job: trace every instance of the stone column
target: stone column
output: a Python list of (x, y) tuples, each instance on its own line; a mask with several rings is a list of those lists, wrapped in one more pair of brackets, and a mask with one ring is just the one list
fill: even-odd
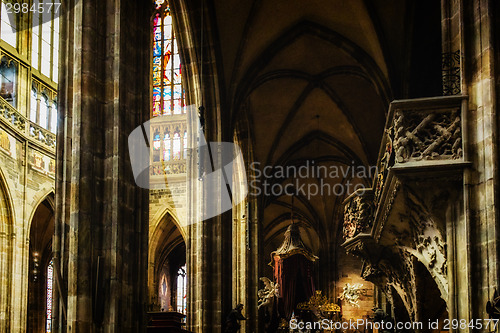
[[(189, 159), (187, 166), (187, 201), (187, 217), (189, 225), (186, 243), (187, 250), (188, 300), (187, 329), (194, 332), (221, 332), (226, 317), (233, 305), (232, 298), (231, 277), (234, 273), (232, 269), (232, 226), (231, 211), (203, 221), (201, 213), (207, 209), (206, 204), (213, 204), (215, 198), (210, 191), (204, 191), (199, 176), (198, 156)], [(229, 123), (229, 110), (222, 111), (223, 87), (219, 81), (215, 50), (217, 45), (216, 26), (213, 3), (197, 0), (172, 1), (172, 13), (178, 30), (188, 103), (197, 109), (203, 105), (204, 134), (207, 142), (231, 141), (232, 133), (227, 132), (228, 126), (222, 126), (223, 119)], [(197, 128), (198, 119), (188, 119), (188, 130), (191, 140), (196, 140), (196, 132), (192, 129)], [(205, 170), (209, 170), (208, 159), (201, 162)], [(220, 179), (221, 186), (225, 186), (224, 180)], [(213, 159), (220, 158), (216, 152)]]
[(128, 134), (149, 118), (150, 24), (149, 18), (153, 5), (137, 1), (115, 0), (69, 0), (63, 9), (62, 50), (62, 71), (60, 79), (58, 144), (57, 148), (56, 222), (54, 244), (55, 267), (60, 278), (56, 284), (55, 332), (137, 332), (145, 330), (148, 217), (148, 193), (135, 185), (128, 152)]
[(463, 90), (469, 97), (467, 122), (468, 126), (468, 158), (474, 164), (466, 175), (465, 183), (467, 198), (466, 205), (468, 209), (467, 216), (470, 222), (469, 229), (469, 243), (471, 254), (470, 290), (472, 295), (469, 299), (471, 319), (482, 318), (488, 318), (486, 311), (486, 302), (492, 298), (494, 289), (499, 287), (498, 237), (499, 233), (498, 206), (498, 117), (496, 99), (495, 80), (499, 76), (493, 62), (499, 55), (493, 44), (494, 3), (486, 0), (463, 0), (464, 26), (463, 46), (465, 55)]
[[(497, 209), (498, 199), (498, 117), (496, 106), (495, 78), (497, 75), (494, 60), (499, 55), (493, 44), (494, 3), (486, 0), (443, 0), (443, 11), (448, 16), (443, 22), (444, 46), (451, 50), (459, 50), (461, 58), (460, 69), (460, 92), (469, 96), (468, 107), (463, 118), (466, 130), (464, 158), (472, 163), (472, 167), (464, 172), (463, 205), (456, 204), (448, 214), (455, 220), (447, 225), (454, 229), (452, 234), (448, 233), (448, 251), (451, 255), (448, 268), (450, 285), (449, 302), (450, 318), (470, 320), (490, 318), (486, 312), (486, 302), (492, 298), (494, 289), (499, 287), (498, 238), (499, 229)], [(485, 331), (467, 328), (459, 332)]]

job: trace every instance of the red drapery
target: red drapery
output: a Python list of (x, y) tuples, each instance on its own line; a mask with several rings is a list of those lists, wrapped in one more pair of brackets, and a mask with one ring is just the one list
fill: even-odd
[(286, 320), (290, 320), (292, 314), (298, 303), (307, 301), (314, 294), (315, 290), (313, 275), (313, 263), (300, 253), (283, 259), (278, 256), (274, 256), (274, 276), (275, 280), (279, 285), (279, 296), (278, 301), (281, 314)]

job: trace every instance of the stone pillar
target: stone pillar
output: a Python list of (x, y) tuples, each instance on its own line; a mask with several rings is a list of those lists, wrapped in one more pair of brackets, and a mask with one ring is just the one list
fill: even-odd
[[(186, 238), (188, 281), (188, 302), (187, 329), (194, 332), (221, 332), (225, 319), (232, 307), (232, 297), (231, 278), (234, 273), (232, 269), (232, 226), (231, 211), (203, 221), (202, 212), (207, 209), (206, 204), (213, 203), (214, 197), (210, 191), (204, 191), (199, 176), (199, 161), (196, 155), (187, 163), (187, 217), (189, 225)], [(178, 36), (184, 70), (188, 103), (197, 109), (204, 105), (203, 118), (205, 140), (209, 142), (231, 141), (232, 133), (226, 130), (230, 127), (221, 125), (223, 121), (229, 122), (229, 110), (222, 111), (222, 90), (219, 80), (214, 51), (217, 45), (216, 26), (213, 4), (205, 1), (194, 0), (190, 1), (172, 1), (172, 14), (179, 32)], [(197, 119), (188, 119), (188, 130), (191, 140), (196, 140)], [(208, 163), (206, 159), (200, 163), (209, 170)], [(214, 156), (215, 161), (220, 158), (216, 152)], [(225, 186), (224, 180), (220, 179), (221, 186)]]
[[(463, 205), (455, 205), (449, 213), (454, 221), (447, 224), (453, 229), (453, 233), (448, 232), (449, 265), (450, 297), (449, 302), (450, 318), (470, 320), (490, 318), (485, 310), (487, 301), (491, 299), (495, 288), (499, 287), (498, 239), (499, 227), (495, 204), (498, 200), (498, 116), (496, 108), (496, 100), (495, 79), (497, 75), (494, 62), (498, 55), (493, 43), (494, 21), (494, 2), (483, 0), (443, 0), (443, 12), (448, 16), (443, 21), (444, 46), (453, 51), (459, 50), (461, 58), (460, 69), (460, 81), (461, 93), (469, 96), (468, 109), (463, 117), (466, 129), (464, 158), (473, 164), (464, 174)], [(467, 328), (459, 332), (480, 331)]]
[(56, 223), (54, 247), (55, 274), (60, 276), (56, 283), (55, 332), (139, 332), (145, 330), (148, 218), (148, 193), (135, 185), (128, 150), (128, 134), (149, 118), (150, 26), (149, 16), (153, 6), (138, 1), (114, 0), (69, 0), (63, 9), (62, 50), (62, 71), (60, 80), (58, 141), (57, 146)]
[(473, 164), (472, 168), (466, 174), (465, 182), (467, 198), (466, 205), (468, 209), (467, 216), (470, 222), (469, 228), (469, 244), (471, 252), (471, 260), (470, 289), (472, 294), (469, 299), (471, 319), (480, 318), (488, 318), (486, 311), (486, 304), (493, 296), (494, 289), (499, 287), (498, 237), (499, 233), (498, 208), (498, 116), (496, 104), (496, 92), (495, 81), (498, 75), (493, 62), (499, 55), (494, 46), (493, 39), (494, 8), (493, 2), (484, 0), (463, 0), (464, 26), (463, 46), (465, 55), (463, 89), (469, 96), (468, 113), (468, 158)]
[[(260, 236), (258, 228), (256, 208), (257, 200), (248, 183), (252, 178), (252, 168), (241, 160), (242, 164), (236, 162), (233, 171), (233, 195), (240, 204), (233, 206), (232, 245), (232, 260), (233, 264), (232, 283), (232, 306), (240, 303), (244, 305), (243, 313), (247, 320), (241, 323), (242, 327), (240, 332), (253, 332), (257, 329), (259, 322), (258, 320), (257, 295), (259, 289), (263, 288), (263, 284), (259, 279), (259, 240)], [(245, 161), (251, 160), (252, 153), (250, 143), (251, 141), (248, 135), (248, 127), (244, 130), (238, 130), (235, 136), (235, 142), (241, 150)], [(246, 123), (240, 127), (248, 126)]]

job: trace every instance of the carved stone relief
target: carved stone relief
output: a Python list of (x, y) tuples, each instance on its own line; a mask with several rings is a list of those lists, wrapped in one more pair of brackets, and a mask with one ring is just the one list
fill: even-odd
[(403, 163), (412, 161), (446, 159), (451, 159), (453, 160), (462, 158), (463, 153), (462, 148), (461, 117), (459, 109), (432, 111), (415, 111), (407, 110), (404, 112), (397, 110), (394, 116), (394, 132), (395, 130), (394, 144), (395, 158), (397, 163)]

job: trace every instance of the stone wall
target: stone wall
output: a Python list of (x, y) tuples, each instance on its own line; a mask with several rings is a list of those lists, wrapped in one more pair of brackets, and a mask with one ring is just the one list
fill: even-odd
[(26, 316), (15, 315), (21, 313), (27, 313), (28, 283), (30, 228), (34, 213), (41, 202), (54, 193), (55, 177), (55, 159), (54, 152), (40, 147), (28, 137), (21, 135), (6, 122), (1, 119), (0, 124), (0, 171), (2, 198), (1, 202), (2, 220), (0, 235), (1, 267), (0, 282), (1, 286), (0, 309), (0, 331), (17, 332), (24, 332), (26, 328)]
[(358, 284), (362, 284), (361, 291), (359, 298), (359, 306), (354, 306), (350, 304), (345, 300), (340, 300), (342, 312), (342, 319), (347, 321), (351, 320), (354, 321), (367, 318), (368, 316), (373, 317), (373, 313), (372, 309), (375, 307), (374, 290), (374, 285), (370, 282), (364, 280), (361, 276), (362, 265), (359, 259), (352, 255), (345, 254), (345, 251), (340, 250), (338, 261), (339, 277), (335, 284), (335, 294), (338, 300), (341, 296), (344, 288), (347, 284), (353, 285)]

